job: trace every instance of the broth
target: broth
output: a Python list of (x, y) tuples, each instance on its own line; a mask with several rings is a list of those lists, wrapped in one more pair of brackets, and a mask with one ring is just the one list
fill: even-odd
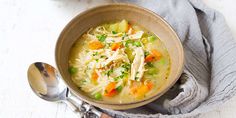
[(169, 73), (170, 65), (170, 58), (167, 50), (157, 35), (150, 32), (144, 28), (134, 23), (131, 23), (125, 20), (104, 24), (90, 29), (85, 33), (75, 42), (70, 51), (69, 60), (69, 72), (73, 81), (78, 87), (78, 89), (83, 91), (88, 96), (97, 100), (107, 101), (115, 103), (127, 103), (141, 100), (154, 95), (158, 93), (159, 88), (164, 85)]

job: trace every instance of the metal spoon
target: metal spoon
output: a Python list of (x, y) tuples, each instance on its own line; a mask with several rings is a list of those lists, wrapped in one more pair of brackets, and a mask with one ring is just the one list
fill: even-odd
[(48, 64), (41, 62), (38, 62), (31, 64), (28, 69), (28, 81), (34, 93), (41, 98), (47, 101), (56, 102), (63, 102), (67, 104), (78, 117), (91, 117), (87, 115), (95, 115), (96, 117), (103, 118), (109, 118), (111, 117), (106, 114), (102, 113), (93, 107), (72, 95), (69, 90), (66, 86), (61, 79), (61, 77), (55, 68)]

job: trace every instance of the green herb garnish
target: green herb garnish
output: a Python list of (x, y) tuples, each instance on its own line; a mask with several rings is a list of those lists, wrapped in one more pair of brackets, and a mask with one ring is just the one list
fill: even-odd
[(106, 75), (109, 77), (112, 72), (113, 74), (113, 69), (108, 70), (105, 74)]
[(121, 76), (118, 76), (114, 78), (114, 81), (118, 81), (119, 79), (123, 79), (123, 78), (122, 74)]
[(124, 38), (128, 36), (125, 32), (122, 37), (122, 40), (124, 40)]
[(154, 66), (151, 62), (147, 62), (146, 65), (149, 67), (154, 67)]
[(112, 34), (117, 34), (117, 32), (116, 31), (112, 31)]
[(103, 34), (102, 35), (98, 35), (97, 37), (100, 42), (104, 42), (107, 36), (108, 35)]
[(98, 55), (98, 52), (96, 52), (91, 55), (94, 56)]
[(100, 58), (105, 58), (107, 56), (101, 55)]
[(121, 91), (123, 87), (121, 85), (119, 86), (115, 89), (119, 92), (121, 92)]
[(145, 57), (150, 54), (148, 51), (145, 51), (144, 53)]
[(125, 71), (129, 71), (131, 67), (131, 65), (127, 63), (126, 63), (121, 66), (121, 67), (125, 69)]

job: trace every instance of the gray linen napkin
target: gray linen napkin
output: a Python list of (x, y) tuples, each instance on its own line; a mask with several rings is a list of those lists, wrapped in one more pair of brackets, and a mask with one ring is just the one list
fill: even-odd
[(178, 83), (163, 96), (157, 100), (147, 105), (138, 108), (122, 111), (104, 110), (106, 112), (114, 117), (130, 117), (134, 118), (139, 117), (145, 118), (146, 117), (195, 117), (204, 112), (208, 112), (217, 106), (230, 99), (235, 94), (236, 90), (236, 40), (234, 40), (226, 23), (222, 15), (219, 13), (209, 8), (200, 0), (113, 0), (116, 2), (124, 2), (136, 4), (147, 8), (155, 12), (160, 15), (172, 26), (179, 36), (183, 45), (185, 53), (185, 62), (184, 71)]

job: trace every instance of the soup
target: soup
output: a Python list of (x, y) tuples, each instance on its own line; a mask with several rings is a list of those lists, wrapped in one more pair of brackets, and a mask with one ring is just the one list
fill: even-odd
[(75, 42), (70, 51), (69, 60), (69, 72), (73, 81), (78, 87), (78, 89), (82, 91), (87, 95), (93, 99), (115, 103), (126, 103), (138, 101), (157, 94), (160, 87), (164, 85), (168, 76), (170, 68), (170, 60), (168, 52), (158, 36), (150, 32), (144, 28), (134, 23), (124, 20), (116, 22), (108, 23), (90, 29), (85, 33)]

